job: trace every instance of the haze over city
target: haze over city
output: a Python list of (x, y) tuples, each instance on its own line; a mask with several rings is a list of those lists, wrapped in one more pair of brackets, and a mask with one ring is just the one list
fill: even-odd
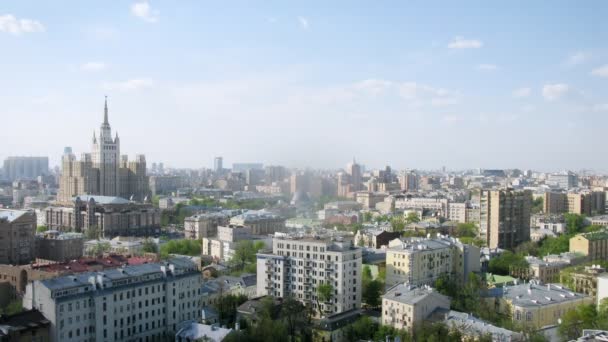
[(0, 45), (2, 49), (0, 104), (4, 128), (0, 137), (0, 160), (9, 155), (49, 155), (52, 165), (58, 164), (64, 146), (71, 146), (77, 155), (90, 149), (88, 141), (102, 118), (104, 94), (109, 96), (110, 121), (119, 131), (125, 151), (145, 153), (149, 161), (161, 161), (173, 167), (210, 167), (213, 156), (224, 155), (226, 163), (254, 161), (298, 167), (340, 168), (354, 156), (369, 167), (422, 168), (513, 168), (547, 170), (584, 169), (607, 170), (608, 163), (596, 153), (605, 143), (605, 129), (608, 125), (608, 22), (605, 17), (608, 7), (606, 1), (572, 2), (511, 2), (484, 8), (477, 2), (362, 3), (337, 2), (264, 3), (236, 2), (231, 5), (195, 2), (75, 2), (3, 1), (0, 5)]

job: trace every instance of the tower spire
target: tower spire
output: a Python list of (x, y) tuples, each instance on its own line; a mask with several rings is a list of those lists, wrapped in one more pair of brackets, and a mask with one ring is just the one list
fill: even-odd
[(105, 96), (104, 111), (104, 125), (109, 125), (108, 118), (108, 114), (107, 99), (107, 95)]

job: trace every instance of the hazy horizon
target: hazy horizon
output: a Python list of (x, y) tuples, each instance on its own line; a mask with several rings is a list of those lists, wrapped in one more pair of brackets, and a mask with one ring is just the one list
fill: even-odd
[(51, 165), (58, 165), (64, 146), (71, 146), (76, 155), (90, 151), (93, 131), (98, 133), (103, 117), (104, 95), (108, 95), (110, 125), (121, 137), (121, 154), (145, 154), (148, 164), (161, 161), (167, 166), (190, 168), (211, 167), (215, 156), (223, 156), (226, 167), (235, 162), (257, 162), (290, 167), (341, 168), (354, 157), (369, 168), (383, 167), (425, 169), (517, 168), (550, 171), (590, 169), (606, 172), (608, 162), (602, 153), (608, 121), (608, 49), (602, 42), (608, 42), (608, 1), (566, 2), (492, 4), (492, 9), (482, 9), (477, 2), (446, 3), (385, 3), (381, 6), (348, 2), (262, 3), (237, 2), (231, 6), (215, 3), (152, 1), (55, 3), (26, 0), (0, 3), (0, 44), (3, 48), (3, 61), (0, 65), (0, 111), (4, 129), (0, 135), (0, 159), (16, 155), (48, 155)]

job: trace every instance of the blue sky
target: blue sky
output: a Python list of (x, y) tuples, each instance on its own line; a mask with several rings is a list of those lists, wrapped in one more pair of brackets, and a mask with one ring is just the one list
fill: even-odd
[(488, 6), (487, 2), (442, 2), (292, 1), (288, 2), (116, 1), (4, 1), (0, 2), (0, 114), (4, 127), (0, 136), (0, 159), (10, 155), (49, 155), (53, 163), (58, 161), (64, 145), (73, 147), (76, 153), (89, 152), (91, 136), (102, 120), (103, 95), (109, 95), (111, 125), (120, 134), (123, 154), (145, 153), (149, 162), (159, 162), (178, 167), (210, 167), (214, 155), (223, 155), (227, 163), (253, 161), (299, 167), (340, 167), (354, 157), (372, 168), (389, 164), (396, 168), (506, 168), (513, 167), (543, 170), (582, 169), (608, 170), (604, 151), (608, 121), (608, 1), (516, 1)]

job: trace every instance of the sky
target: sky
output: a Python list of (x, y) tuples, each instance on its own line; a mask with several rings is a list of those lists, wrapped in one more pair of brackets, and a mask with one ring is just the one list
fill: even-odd
[(355, 158), (366, 166), (421, 169), (512, 168), (543, 170), (586, 169), (608, 171), (606, 152), (608, 117), (608, 1), (514, 1), (489, 3), (485, 1), (158, 1), (1, 0), (0, 5), (0, 160), (10, 155), (48, 155), (53, 165), (59, 162), (64, 146), (71, 146), (77, 155), (90, 151), (91, 139), (103, 120), (103, 99), (108, 96), (110, 125), (120, 135), (122, 154), (145, 154), (148, 162), (164, 162), (165, 166), (195, 168), (212, 166), (214, 156), (223, 155), (225, 166), (237, 162), (256, 162), (293, 167), (336, 168)]

